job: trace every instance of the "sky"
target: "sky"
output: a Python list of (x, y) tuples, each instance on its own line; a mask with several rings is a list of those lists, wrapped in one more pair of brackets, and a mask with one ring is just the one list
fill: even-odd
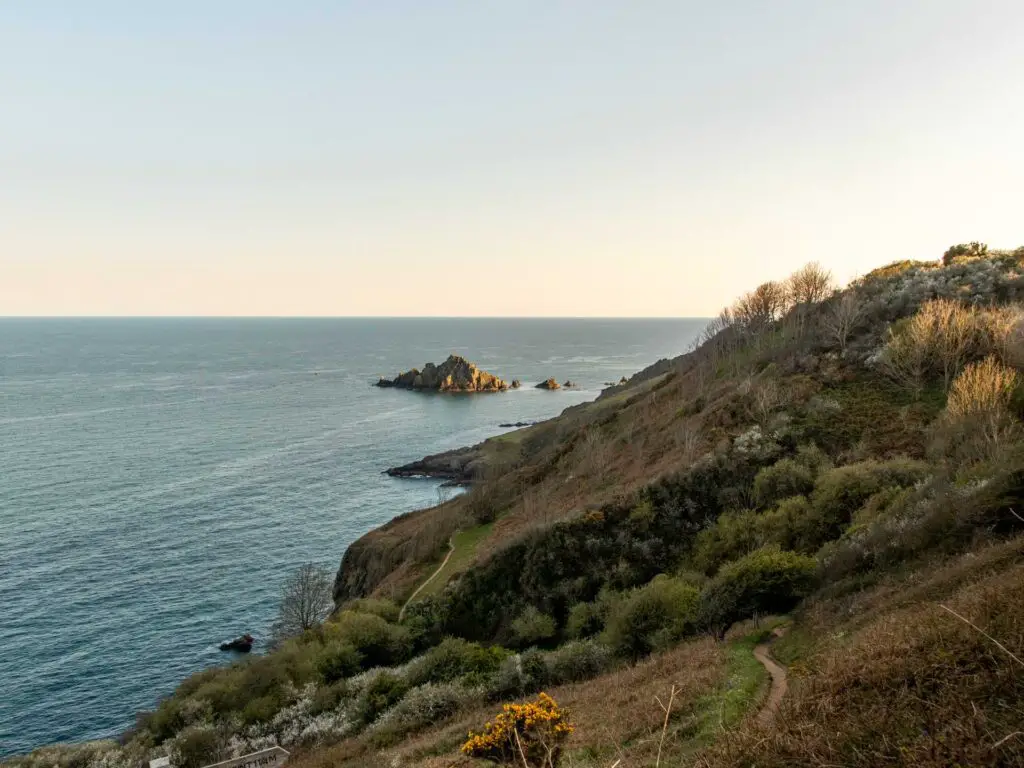
[(710, 316), (741, 292), (817, 259), (843, 281), (897, 258), (938, 258), (949, 244), (978, 239), (1000, 248), (1024, 245), (1024, 4), (1016, 0), (736, 0), (702, 1), (511, 0), (488, 2), (188, 0), (157, 3), (65, 0), (0, 1), (0, 315)]

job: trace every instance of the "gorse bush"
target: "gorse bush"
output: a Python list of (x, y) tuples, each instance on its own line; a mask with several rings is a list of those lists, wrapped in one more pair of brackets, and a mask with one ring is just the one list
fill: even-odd
[(700, 592), (692, 585), (667, 576), (659, 576), (647, 585), (632, 592), (615, 605), (608, 619), (603, 638), (604, 642), (619, 656), (636, 659), (646, 655), (654, 650), (668, 647), (693, 629), (697, 604)]
[(773, 465), (760, 470), (755, 478), (753, 492), (755, 503), (760, 507), (769, 507), (781, 499), (809, 493), (814, 486), (814, 474), (809, 467), (792, 459), (782, 459)]
[(810, 593), (815, 583), (817, 563), (813, 558), (767, 546), (738, 560), (725, 565), (700, 594), (697, 618), (699, 625), (722, 636), (734, 622), (761, 614), (783, 613), (789, 610)]
[(505, 704), (501, 712), (479, 733), (470, 733), (468, 741), (463, 744), (461, 751), (467, 756), (504, 765), (521, 765), (525, 768), (557, 768), (565, 742), (574, 730), (567, 712), (561, 709), (551, 697), (541, 693), (534, 702), (522, 704)]

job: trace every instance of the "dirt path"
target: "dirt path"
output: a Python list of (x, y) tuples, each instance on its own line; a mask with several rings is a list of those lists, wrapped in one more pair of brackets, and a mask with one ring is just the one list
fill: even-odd
[(400, 623), (408, 606), (426, 586), (434, 580), (446, 566), (455, 550), (454, 541), (454, 534), (448, 542), (449, 549), (447, 554), (442, 562), (436, 570), (414, 591), (401, 608), (398, 619)]
[(780, 704), (788, 689), (787, 671), (772, 658), (770, 648), (773, 641), (785, 634), (785, 629), (775, 628), (770, 639), (756, 646), (753, 652), (756, 659), (767, 669), (771, 677), (771, 685), (767, 699), (756, 717), (756, 723), (763, 725), (768, 725), (773, 721)]

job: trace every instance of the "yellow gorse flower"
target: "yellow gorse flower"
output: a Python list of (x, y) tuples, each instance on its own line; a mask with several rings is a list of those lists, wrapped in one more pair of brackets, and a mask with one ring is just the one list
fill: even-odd
[(490, 760), (499, 764), (513, 760), (521, 749), (527, 759), (543, 745), (545, 753), (559, 750), (561, 744), (575, 729), (568, 719), (568, 712), (559, 708), (555, 701), (543, 691), (534, 702), (504, 704), (501, 711), (492, 722), (487, 722), (481, 733), (469, 732), (467, 741), (461, 746), (461, 751), (468, 756)]

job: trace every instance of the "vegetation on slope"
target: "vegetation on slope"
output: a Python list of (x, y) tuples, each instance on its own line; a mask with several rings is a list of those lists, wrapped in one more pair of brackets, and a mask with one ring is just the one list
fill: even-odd
[[(295, 763), (323, 765), (452, 765), (468, 730), (479, 730), (496, 705), (545, 691), (571, 710), (576, 729), (558, 754), (563, 766), (679, 764), (684, 759), (708, 766), (817, 764), (1018, 765), (1024, 763), (1022, 567), (1024, 442), (1019, 371), (1024, 363), (1024, 248), (1008, 254), (969, 246), (951, 249), (941, 263), (896, 262), (834, 293), (826, 274), (812, 265), (783, 283), (762, 285), (720, 315), (695, 350), (599, 400), (522, 432), (515, 457), (504, 451), (469, 493), (434, 508), (403, 516), (352, 546), (334, 588), (342, 603), (330, 620), (286, 641), (269, 656), (193, 676), (118, 745), (98, 745), (26, 758), (27, 764), (133, 766), (167, 752), (178, 766), (193, 766), (279, 742), (293, 751)], [(796, 624), (779, 651), (795, 677), (781, 716), (768, 726), (746, 719), (762, 682), (743, 641), (729, 640), (733, 623), (790, 611)], [(459, 561), (410, 601), (401, 622), (396, 608), (436, 569), (454, 532), (463, 530)], [(653, 698), (674, 700), (668, 714)]]

